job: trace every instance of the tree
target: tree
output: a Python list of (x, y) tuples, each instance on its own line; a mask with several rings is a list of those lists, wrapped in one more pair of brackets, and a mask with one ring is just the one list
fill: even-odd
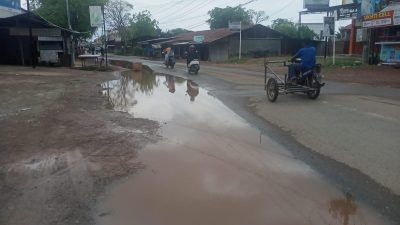
[(143, 37), (153, 37), (158, 35), (160, 29), (158, 26), (158, 22), (154, 19), (151, 18), (151, 13), (146, 10), (133, 15), (133, 19), (130, 24), (131, 38), (135, 39)]
[(293, 22), (287, 19), (277, 18), (279, 19), (274, 20), (271, 26), (271, 28), (287, 36), (296, 38), (305, 39), (313, 39), (319, 36), (313, 32), (309, 27), (305, 26), (298, 26)]
[(224, 28), (228, 27), (228, 25), (229, 21), (233, 22), (234, 21), (241, 21), (243, 26), (244, 25), (248, 25), (252, 24), (251, 17), (250, 13), (240, 6), (236, 7), (232, 7), (226, 6), (228, 7), (222, 8), (217, 7), (209, 11), (208, 13), (210, 17), (207, 21), (207, 23), (209, 23), (211, 29)]
[(298, 38), (303, 39), (307, 39), (311, 40), (316, 39), (320, 36), (318, 35), (312, 30), (309, 27), (305, 26), (299, 26), (297, 30), (298, 30)]
[(258, 11), (252, 10), (248, 10), (248, 12), (251, 16), (253, 24), (260, 24), (260, 23), (265, 21), (269, 19), (269, 16), (267, 16), (265, 11)]
[(189, 32), (191, 31), (186, 29), (180, 28), (176, 28), (171, 30), (170, 31), (169, 29), (167, 33), (171, 35), (171, 36), (175, 36), (183, 33)]
[(105, 11), (106, 17), (106, 21), (109, 27), (113, 30), (117, 31), (119, 36), (121, 37), (121, 40), (124, 45), (124, 53), (126, 53), (127, 41), (127, 40), (129, 36), (129, 31), (128, 27), (132, 21), (132, 16), (131, 12), (133, 9), (133, 5), (132, 5), (127, 2), (123, 0), (110, 0), (106, 6)]
[(340, 27), (339, 30), (339, 32), (336, 32), (336, 38), (339, 40), (347, 40), (349, 38), (347, 34), (346, 36), (346, 32), (345, 27)]
[[(95, 30), (95, 28), (90, 27), (89, 8), (90, 5), (104, 5), (108, 0), (69, 0), (69, 7), (70, 11), (71, 25), (72, 29), (81, 32), (85, 32), (84, 35), (86, 37), (90, 37)], [(47, 20), (61, 27), (68, 28), (67, 14), (66, 9), (66, 1), (56, 0), (30, 0), (32, 7), (33, 11)]]

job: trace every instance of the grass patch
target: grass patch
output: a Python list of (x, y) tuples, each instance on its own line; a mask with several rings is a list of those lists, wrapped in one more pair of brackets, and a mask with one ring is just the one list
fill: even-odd
[(327, 68), (346, 67), (357, 67), (362, 65), (361, 59), (360, 58), (348, 57), (336, 57), (335, 59), (335, 63), (333, 66), (333, 59), (332, 57), (328, 57), (325, 59), (322, 57), (317, 57), (317, 63), (320, 63), (323, 67)]

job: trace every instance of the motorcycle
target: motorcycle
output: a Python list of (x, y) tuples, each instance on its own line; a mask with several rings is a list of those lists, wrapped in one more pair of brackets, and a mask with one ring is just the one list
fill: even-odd
[(200, 66), (199, 59), (194, 59), (189, 63), (188, 68), (188, 72), (189, 74), (193, 73), (197, 75), (199, 70), (200, 70)]
[(278, 63), (283, 65), (289, 69), (288, 74), (293, 74), (296, 67), (292, 66), (296, 64), (301, 64), (301, 60), (297, 59), (293, 61), (289, 61), (290, 65), (285, 61), (268, 61), (264, 59), (265, 72), (264, 77), (264, 83), (267, 94), (268, 100), (272, 102), (276, 101), (278, 95), (303, 92), (311, 99), (317, 99), (320, 93), (320, 89), (326, 84), (322, 83), (321, 70), (321, 64), (316, 64), (314, 68), (308, 71), (301, 72), (295, 76), (290, 77), (285, 74), (285, 79), (281, 79), (281, 77), (276, 74), (270, 65)]

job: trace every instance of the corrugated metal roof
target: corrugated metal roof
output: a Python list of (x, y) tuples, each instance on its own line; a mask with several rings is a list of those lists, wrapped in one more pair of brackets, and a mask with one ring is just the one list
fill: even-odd
[[(194, 36), (204, 36), (204, 40), (203, 43), (208, 44), (206, 43), (211, 43), (234, 34), (238, 32), (231, 31), (227, 28), (221, 28), (219, 29), (207, 30), (190, 32), (184, 33), (178, 35), (173, 39), (159, 43), (162, 44), (170, 44), (183, 42), (187, 42), (191, 44), (194, 43)], [(250, 28), (255, 26), (249, 26), (244, 28), (243, 27), (243, 31)]]

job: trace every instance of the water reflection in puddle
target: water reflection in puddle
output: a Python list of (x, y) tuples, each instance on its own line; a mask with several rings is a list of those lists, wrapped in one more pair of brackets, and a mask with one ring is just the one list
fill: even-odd
[(270, 224), (330, 224), (334, 225), (355, 224), (384, 224), (379, 216), (365, 206), (357, 205), (355, 201), (344, 198), (342, 193), (324, 180), (308, 166), (297, 160), (283, 147), (254, 128), (192, 81), (169, 76), (156, 76), (150, 73), (128, 73), (121, 80), (104, 83), (104, 92), (109, 98), (112, 105), (116, 110), (128, 112), (135, 117), (146, 118), (163, 122), (162, 131), (163, 141), (148, 146), (140, 152), (138, 160), (144, 163), (147, 169), (113, 188), (108, 197), (100, 207), (100, 213), (111, 212), (98, 220), (99, 224), (119, 224), (176, 225), (199, 224), (217, 225)]

